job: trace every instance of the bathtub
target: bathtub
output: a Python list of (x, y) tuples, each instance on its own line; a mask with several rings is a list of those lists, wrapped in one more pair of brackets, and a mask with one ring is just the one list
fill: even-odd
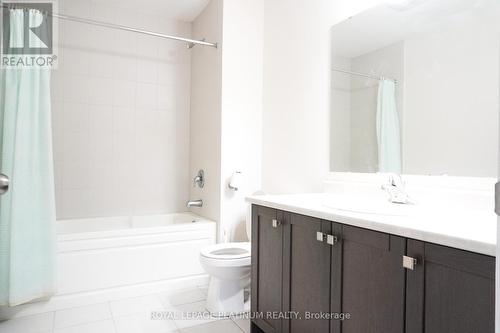
[(0, 317), (12, 317), (107, 301), (117, 299), (151, 294), (181, 288), (187, 288), (208, 283), (208, 276), (201, 267), (199, 261), (199, 253), (202, 248), (214, 244), (216, 240), (216, 223), (191, 213), (177, 213), (179, 214), (61, 220), (57, 221), (57, 287), (57, 294), (49, 300), (36, 302), (18, 307), (15, 312), (7, 313), (0, 308)]

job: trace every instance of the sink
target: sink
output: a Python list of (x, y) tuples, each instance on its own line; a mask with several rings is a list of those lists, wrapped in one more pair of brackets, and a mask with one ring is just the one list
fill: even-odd
[(343, 195), (331, 195), (322, 203), (325, 207), (341, 211), (365, 214), (389, 216), (409, 216), (414, 209), (415, 205), (405, 204), (398, 204), (389, 202), (385, 196), (381, 194), (380, 196), (365, 196)]

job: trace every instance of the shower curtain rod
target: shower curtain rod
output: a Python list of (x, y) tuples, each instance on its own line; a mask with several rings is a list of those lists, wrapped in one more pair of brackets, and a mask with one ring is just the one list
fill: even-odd
[(398, 82), (396, 79), (379, 76), (372, 75), (358, 72), (349, 71), (341, 69), (333, 68), (332, 67), (332, 71), (335, 71), (344, 73), (352, 75), (360, 76), (378, 80), (384, 80), (382, 79), (393, 81), (396, 85)]
[[(178, 41), (185, 42), (190, 49), (196, 45), (208, 46), (216, 48), (219, 47), (217, 43), (206, 42), (205, 40), (198, 40), (187, 38), (163, 34), (141, 29), (99, 21), (88, 19), (78, 17), (55, 13), (49, 13), (50, 16), (60, 19), (70, 21), (91, 25), (93, 25), (105, 27), (118, 30), (122, 30), (167, 39)], [(17, 7), (10, 5), (12, 4), (6, 5), (5, 4), (1, 7), (9, 9)], [(24, 7), (19, 7), (17, 8), (21, 9)]]

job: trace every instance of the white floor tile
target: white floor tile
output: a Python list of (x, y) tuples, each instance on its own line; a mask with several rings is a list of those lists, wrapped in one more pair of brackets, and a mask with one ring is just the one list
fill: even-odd
[(216, 322), (195, 326), (187, 328), (181, 330), (181, 333), (236, 333), (240, 333), (242, 332), (238, 326), (230, 320), (221, 320)]
[(208, 295), (208, 285), (204, 285), (202, 286), (198, 286), (198, 289), (202, 291), (205, 295), (205, 296)]
[(107, 319), (111, 319), (111, 312), (108, 303), (102, 303), (98, 304), (56, 311), (55, 316), (55, 328), (59, 328), (84, 324), (93, 322), (100, 321)]
[(192, 289), (175, 291), (160, 295), (161, 301), (162, 299), (163, 304), (167, 306), (169, 304), (174, 306), (186, 304), (203, 301), (206, 299), (206, 294), (201, 290), (197, 288)]
[(147, 295), (149, 296), (138, 297), (115, 301), (110, 302), (111, 310), (113, 317), (123, 316), (154, 311), (163, 311), (164, 309), (159, 297), (156, 295)]
[(129, 316), (118, 317), (114, 318), (117, 333), (158, 333), (173, 332), (178, 331), (176, 327), (173, 320), (168, 319), (162, 320), (151, 320), (151, 313), (147, 313), (137, 314)]
[(250, 320), (246, 318), (234, 318), (233, 320), (243, 332), (248, 333), (250, 333)]
[(40, 314), (26, 316), (4, 321), (0, 322), (0, 333), (43, 333), (52, 331), (53, 327), (54, 317), (54, 312), (49, 312)]
[(182, 305), (174, 306), (170, 306), (166, 308), (166, 311), (173, 311), (175, 315), (175, 322), (176, 326), (180, 329), (193, 326), (204, 324), (217, 320), (222, 319), (215, 317), (211, 316), (209, 312), (206, 310), (205, 306), (206, 304), (204, 300), (200, 302), (192, 303)]
[(68, 327), (56, 329), (55, 328), (54, 333), (116, 333), (114, 325), (113, 320), (109, 319), (109, 320), (102, 321), (91, 323), (89, 323), (82, 325)]

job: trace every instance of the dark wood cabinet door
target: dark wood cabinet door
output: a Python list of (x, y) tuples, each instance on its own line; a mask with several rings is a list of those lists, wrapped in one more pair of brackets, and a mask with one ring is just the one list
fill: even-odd
[(285, 311), (297, 312), (299, 317), (284, 321), (283, 333), (303, 333), (307, 332), (322, 333), (328, 333), (330, 321), (326, 319), (310, 319), (309, 314), (329, 313), (330, 305), (330, 274), (331, 248), (328, 244), (317, 239), (317, 232), (330, 233), (331, 223), (327, 223), (315, 218), (294, 214), (285, 214), (284, 224), (285, 228), (284, 249), (284, 307)]
[[(332, 248), (337, 262), (332, 261), (333, 273), (339, 264), (338, 262), (341, 258), (342, 271), (333, 274), (332, 283), (332, 290), (339, 287), (337, 283), (341, 283), (340, 303), (342, 312), (350, 315), (350, 319), (343, 321), (339, 324), (332, 323), (332, 332), (337, 333), (340, 328), (342, 333), (404, 333), (405, 313), (405, 284), (406, 272), (402, 265), (402, 261), (406, 248), (406, 240), (403, 238), (373, 231), (349, 226), (342, 226), (341, 246)], [(334, 276), (341, 274), (341, 282)], [(335, 251), (342, 251), (341, 255), (335, 253)]]
[[(251, 296), (251, 309), (252, 313), (263, 313), (265, 316), (253, 318), (253, 323), (258, 325), (261, 330), (266, 333), (282, 333), (282, 320), (274, 317), (265, 315), (270, 312), (277, 312), (282, 311), (283, 257), (283, 236), (282, 213), (270, 208), (252, 205), (252, 237), (251, 241), (252, 251)], [(273, 226), (273, 220), (278, 221), (278, 224)]]
[(483, 255), (414, 240), (408, 240), (408, 255), (417, 259), (417, 265), (414, 271), (407, 271), (407, 333), (494, 333), (495, 301), (495, 258)]

